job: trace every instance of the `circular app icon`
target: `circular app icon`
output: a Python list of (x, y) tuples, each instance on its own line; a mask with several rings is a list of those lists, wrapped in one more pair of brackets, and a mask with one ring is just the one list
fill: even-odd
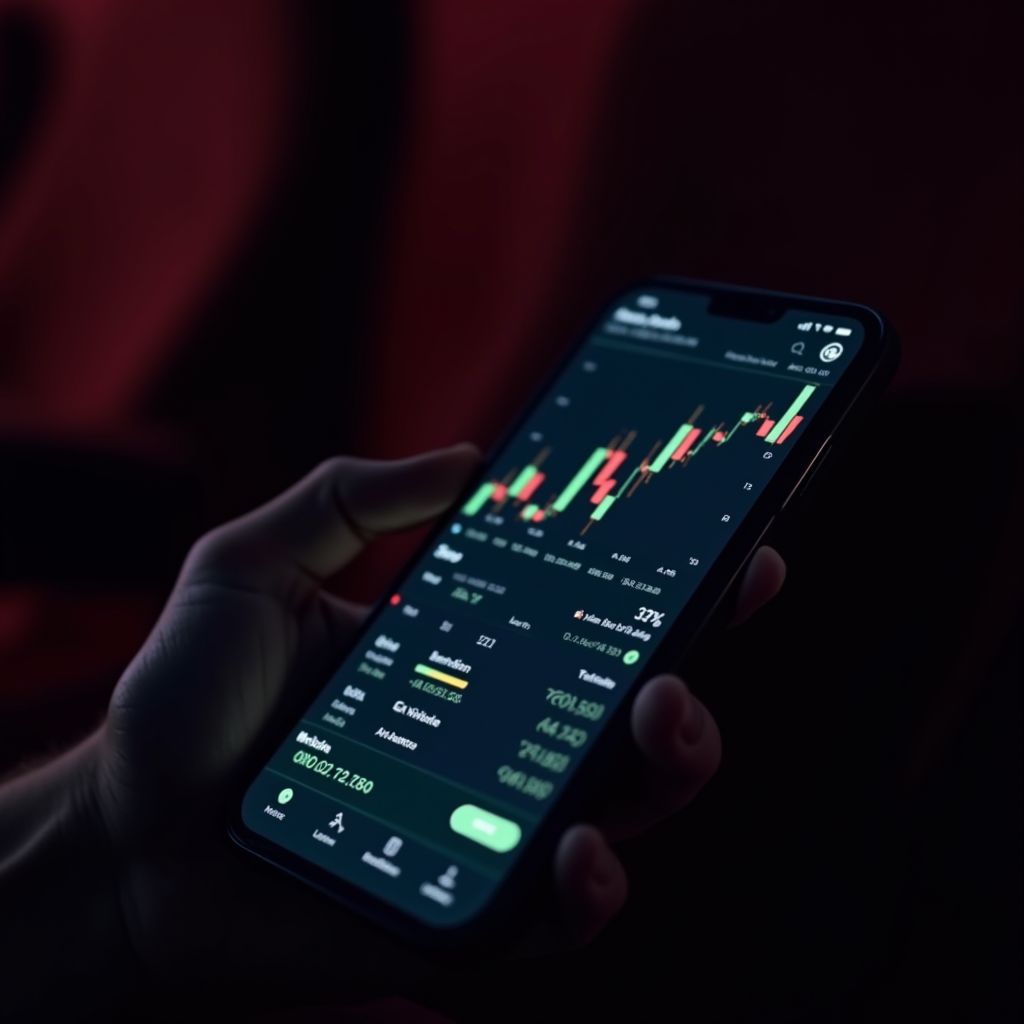
[(824, 362), (831, 362), (839, 358), (842, 354), (844, 350), (842, 344), (834, 341), (824, 346), (821, 351), (819, 357)]
[(294, 794), (292, 788), (285, 788), (278, 794), (278, 803), (282, 804), (286, 804), (292, 799)]
[(623, 656), (624, 664), (631, 665), (638, 661), (640, 656), (639, 652), (635, 650), (629, 650)]

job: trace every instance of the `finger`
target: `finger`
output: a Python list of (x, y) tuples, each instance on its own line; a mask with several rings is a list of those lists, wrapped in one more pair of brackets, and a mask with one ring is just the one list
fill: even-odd
[(325, 608), (325, 613), (332, 618), (332, 628), (345, 639), (358, 629), (371, 609), (369, 605), (343, 598), (334, 594), (330, 594), (325, 591), (321, 591), (321, 599)]
[(289, 675), (294, 700), (302, 700), (302, 694), (315, 694), (322, 688), (325, 675), (334, 670), (350, 649), (354, 637), (366, 616), (368, 608), (364, 605), (346, 600), (321, 590), (316, 595), (315, 605), (310, 606), (315, 613), (304, 617), (303, 640)]
[[(319, 614), (314, 621), (322, 627), (321, 634), (326, 642), (315, 646), (323, 649), (311, 653), (313, 657), (335, 664), (348, 650), (353, 637), (364, 620), (368, 610), (366, 606), (346, 600), (321, 590), (317, 595), (317, 610)], [(311, 675), (319, 677), (319, 672), (313, 671)], [(322, 685), (322, 679), (318, 679), (318, 685)]]
[(636, 767), (622, 776), (601, 818), (602, 827), (611, 839), (618, 840), (640, 832), (689, 803), (714, 774), (721, 760), (721, 738), (715, 719), (677, 676), (663, 675), (649, 680), (639, 691), (631, 712), (631, 729), (638, 756)]
[(751, 557), (739, 587), (734, 615), (730, 625), (738, 625), (774, 597), (780, 591), (786, 577), (786, 565), (779, 553), (769, 546), (761, 546)]
[(455, 501), (479, 461), (479, 452), (471, 445), (458, 446), (391, 463), (341, 458), (326, 461), (288, 491), (258, 509), (209, 533), (192, 551), (185, 572), (226, 574), (235, 586), (249, 584), (263, 591), (275, 572), (317, 585), (340, 569), (377, 533), (409, 528), (437, 516)]
[(621, 863), (598, 829), (590, 825), (576, 825), (567, 830), (557, 847), (554, 865), (554, 874), (562, 928), (565, 940), (574, 945), (586, 943), (603, 929), (625, 903), (628, 887), (627, 877)]

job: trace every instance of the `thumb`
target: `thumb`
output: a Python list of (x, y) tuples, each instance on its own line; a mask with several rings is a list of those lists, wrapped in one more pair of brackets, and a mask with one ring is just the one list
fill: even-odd
[(473, 445), (463, 444), (391, 463), (342, 457), (326, 461), (284, 493), (258, 509), (207, 534), (195, 545), (183, 572), (189, 583), (213, 581), (251, 586), (260, 591), (286, 586), (291, 594), (295, 582), (316, 586), (339, 570), (356, 555), (375, 534), (413, 527), (434, 517), (449, 507), (458, 497), (479, 462), (479, 453)]

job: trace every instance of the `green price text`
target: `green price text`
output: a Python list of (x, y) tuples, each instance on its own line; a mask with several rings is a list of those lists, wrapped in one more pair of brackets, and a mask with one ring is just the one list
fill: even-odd
[(605, 705), (591, 701), (583, 700), (565, 691), (548, 687), (547, 701), (557, 708), (593, 721), (600, 720), (605, 710)]
[(578, 748), (584, 745), (588, 737), (587, 731), (570, 724), (562, 723), (550, 717), (546, 717), (536, 725), (535, 730), (555, 740), (566, 743), (574, 748)]
[(373, 781), (318, 757), (315, 753), (300, 749), (292, 756), (293, 763), (309, 769), (326, 778), (332, 778), (340, 784), (359, 792), (366, 794), (372, 790), (374, 785)]
[(503, 765), (497, 771), (498, 779), (504, 784), (538, 800), (547, 799), (555, 786), (551, 781), (535, 777), (523, 771), (517, 770), (507, 765)]

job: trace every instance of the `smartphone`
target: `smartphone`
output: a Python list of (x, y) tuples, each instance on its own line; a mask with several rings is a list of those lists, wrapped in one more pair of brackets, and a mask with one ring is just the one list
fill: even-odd
[(549, 863), (558, 837), (603, 780), (616, 748), (627, 739), (631, 699), (644, 679), (677, 666), (774, 520), (808, 480), (853, 412), (888, 382), (898, 362), (899, 343), (888, 321), (866, 306), (658, 277), (618, 293), (599, 311), (495, 450), (456, 507), (439, 523), (403, 574), (368, 617), (355, 643), (298, 721), (287, 722), (232, 811), (231, 836), (244, 849), (416, 942), (434, 946), (479, 942), (512, 914)]

